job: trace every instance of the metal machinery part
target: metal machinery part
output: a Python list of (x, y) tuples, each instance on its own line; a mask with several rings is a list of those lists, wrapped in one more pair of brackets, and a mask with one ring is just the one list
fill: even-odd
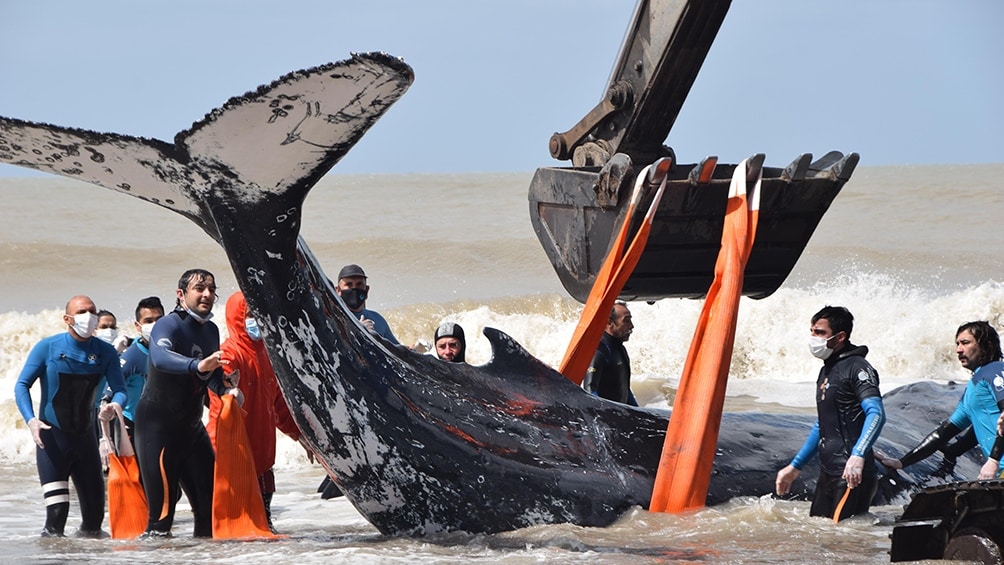
[(997, 564), (1003, 563), (1002, 548), (1004, 541), (1004, 480), (987, 480), (985, 481), (955, 482), (928, 488), (914, 494), (892, 532), (890, 556), (892, 562), (941, 559)]
[[(729, 8), (730, 0), (639, 0), (606, 90), (599, 103), (577, 124), (564, 133), (555, 133), (549, 141), (550, 154), (558, 160), (572, 160), (572, 167), (538, 168), (529, 188), (530, 217), (536, 233), (564, 288), (577, 300), (584, 302), (628, 206), (626, 201), (636, 174), (646, 165), (666, 156), (676, 160), (673, 150), (663, 144), (693, 84)], [(698, 164), (673, 166), (645, 251), (619, 298), (627, 300), (654, 300), (666, 297), (702, 297), (711, 283), (721, 235), (728, 189), (736, 165), (719, 164), (714, 156)], [(759, 232), (747, 268), (743, 293), (760, 299), (774, 292), (790, 273), (821, 218), (858, 163), (859, 155), (831, 152), (814, 161), (810, 154), (802, 154), (784, 168), (763, 167)], [(760, 154), (750, 159), (763, 161)]]

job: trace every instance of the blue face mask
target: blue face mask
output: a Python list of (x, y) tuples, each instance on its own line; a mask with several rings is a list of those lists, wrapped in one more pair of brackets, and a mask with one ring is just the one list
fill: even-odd
[(248, 335), (252, 341), (259, 341), (262, 339), (259, 327), (255, 319), (253, 318), (247, 318), (245, 321), (245, 325)]

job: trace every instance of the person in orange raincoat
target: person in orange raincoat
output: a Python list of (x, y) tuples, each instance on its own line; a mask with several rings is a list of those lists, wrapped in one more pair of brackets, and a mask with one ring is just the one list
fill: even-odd
[[(225, 379), (232, 378), (244, 395), (245, 426), (251, 447), (257, 476), (264, 502), (268, 524), (272, 529), (272, 521), (270, 505), (275, 489), (273, 468), (275, 460), (277, 428), (294, 440), (300, 441), (301, 435), (282, 396), (255, 319), (248, 310), (243, 293), (238, 291), (227, 299), (225, 314), (229, 336), (220, 346), (223, 358), (229, 364), (224, 365)], [(211, 392), (207, 431), (216, 448), (216, 427), (223, 406), (219, 396)]]

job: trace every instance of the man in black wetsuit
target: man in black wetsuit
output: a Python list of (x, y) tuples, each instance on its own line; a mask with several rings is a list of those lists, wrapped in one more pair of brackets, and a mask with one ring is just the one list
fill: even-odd
[(465, 363), (466, 345), (465, 335), (462, 327), (458, 324), (454, 322), (443, 322), (437, 329), (434, 336), (434, 346), (436, 355), (439, 359), (450, 362), (459, 363)]
[(812, 354), (823, 361), (816, 383), (817, 420), (803, 446), (792, 462), (777, 473), (776, 490), (779, 495), (786, 494), (806, 461), (818, 452), (820, 460), (820, 472), (810, 510), (810, 516), (833, 517), (845, 493), (847, 497), (840, 512), (839, 519), (867, 512), (877, 488), (877, 477), (873, 446), (885, 421), (877, 371), (865, 360), (869, 348), (852, 344), (850, 338), (853, 326), (853, 316), (846, 308), (827, 306), (814, 315), (811, 321), (809, 346)]
[(180, 486), (185, 491), (194, 515), (194, 536), (212, 537), (212, 505), (215, 455), (202, 419), (207, 387), (220, 395), (232, 394), (242, 401), (239, 389), (224, 385), (218, 327), (210, 320), (217, 297), (214, 277), (209, 271), (194, 269), (184, 273), (178, 283), (176, 309), (156, 322), (151, 332), (149, 351), (149, 373), (135, 413), (135, 448), (149, 510), (149, 517), (146, 535), (170, 535)]
[(613, 307), (605, 330), (582, 385), (585, 390), (599, 397), (634, 406), (639, 406), (630, 388), (630, 361), (623, 343), (629, 339), (634, 327), (631, 314), (624, 302), (618, 301)]

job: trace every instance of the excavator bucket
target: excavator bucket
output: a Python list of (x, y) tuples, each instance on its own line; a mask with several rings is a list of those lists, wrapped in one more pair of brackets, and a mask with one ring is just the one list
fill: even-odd
[[(651, 300), (669, 297), (703, 298), (711, 282), (722, 234), (729, 184), (736, 165), (714, 165), (712, 158), (696, 165), (676, 165), (670, 172), (664, 195), (657, 210), (645, 251), (619, 296), (623, 300)], [(616, 178), (607, 170), (538, 168), (530, 186), (530, 215), (535, 232), (567, 292), (578, 301), (584, 302), (626, 210), (626, 198), (635, 172), (632, 166)], [(817, 225), (858, 162), (858, 155), (833, 152), (810, 164), (811, 155), (802, 155), (785, 169), (763, 167), (759, 229), (745, 272), (743, 294), (757, 298), (767, 297), (782, 284), (795, 265)], [(603, 197), (614, 193), (617, 198)]]
[[(584, 303), (627, 210), (633, 179), (642, 168), (664, 157), (676, 158), (672, 149), (663, 145), (691, 88), (730, 6), (730, 0), (639, 0), (604, 97), (571, 130), (551, 136), (549, 148), (554, 159), (571, 161), (572, 167), (538, 168), (529, 188), (529, 210), (534, 230), (564, 287), (572, 297)], [(654, 220), (646, 249), (619, 296), (623, 300), (655, 300), (668, 297), (703, 298), (711, 282), (720, 244), (730, 181), (736, 165), (719, 164), (714, 156), (697, 164), (674, 165)], [(860, 156), (832, 151), (815, 161), (805, 153), (783, 168), (763, 167), (759, 228), (745, 273), (743, 295), (762, 299), (775, 291), (789, 275), (822, 217), (856, 167)]]

